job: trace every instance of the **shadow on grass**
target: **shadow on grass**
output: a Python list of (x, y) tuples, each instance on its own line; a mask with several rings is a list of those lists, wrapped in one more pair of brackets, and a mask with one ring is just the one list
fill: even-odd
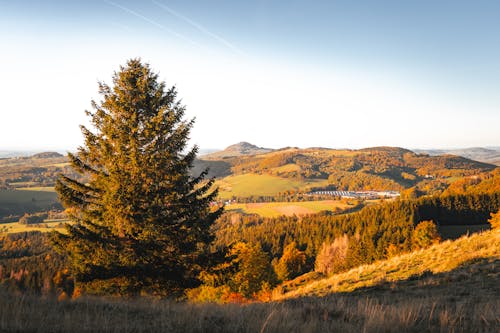
[(392, 281), (383, 280), (377, 285), (357, 289), (351, 292), (341, 292), (333, 293), (323, 297), (327, 298), (332, 297), (345, 296), (349, 297), (368, 296), (382, 299), (411, 298), (439, 297), (443, 300), (457, 300), (463, 298), (483, 299), (492, 297), (497, 298), (500, 293), (500, 259), (496, 257), (475, 258), (465, 262), (453, 270), (436, 274), (429, 270), (426, 270), (419, 274), (415, 274), (404, 280)]

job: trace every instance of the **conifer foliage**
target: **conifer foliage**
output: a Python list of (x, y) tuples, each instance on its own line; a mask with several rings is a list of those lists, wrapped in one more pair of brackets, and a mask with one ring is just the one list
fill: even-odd
[(54, 234), (53, 241), (55, 247), (68, 255), (76, 281), (87, 293), (132, 295), (140, 293), (161, 294), (173, 294), (196, 284), (196, 277), (202, 267), (209, 243), (214, 239), (209, 228), (221, 213), (222, 209), (211, 210), (210, 205), (218, 191), (212, 190), (213, 180), (206, 180), (206, 171), (195, 177), (189, 174), (198, 149), (196, 146), (186, 152), (189, 134), (194, 122), (184, 120), (185, 108), (178, 100), (175, 87), (167, 89), (164, 82), (160, 82), (148, 64), (144, 64), (138, 59), (131, 59), (113, 75), (113, 87), (99, 82), (99, 90), (102, 100), (98, 102), (92, 101), (93, 112), (86, 111), (91, 121), (92, 129), (81, 126), (85, 142), (75, 154), (68, 154), (72, 167), (87, 178), (89, 182), (83, 183), (62, 175), (55, 186), (60, 198), (75, 224), (68, 227), (67, 234)]

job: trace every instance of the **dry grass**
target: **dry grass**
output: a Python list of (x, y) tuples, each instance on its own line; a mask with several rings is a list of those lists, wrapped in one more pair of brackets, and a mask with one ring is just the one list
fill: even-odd
[(40, 186), (42, 187), (22, 187), (16, 188), (16, 190), (21, 191), (33, 191), (50, 192), (55, 192), (55, 188), (53, 187), (46, 187)]
[(283, 215), (291, 216), (292, 215), (300, 215), (313, 214), (325, 210), (336, 212), (353, 207), (344, 201), (336, 200), (322, 200), (320, 201), (290, 202), (251, 203), (243, 204), (231, 204), (226, 206), (226, 210), (229, 211), (233, 210), (240, 211), (247, 214), (257, 214), (266, 217), (275, 217)]
[[(458, 268), (465, 266), (471, 270), (475, 267), (480, 270), (484, 267), (478, 267), (473, 263), (478, 261), (487, 266), (486, 269), (490, 269), (495, 278), (500, 278), (498, 271), (498, 264), (500, 260), (500, 229), (469, 236), (465, 236), (455, 241), (449, 240), (426, 249), (421, 250), (395, 257), (391, 259), (357, 267), (349, 271), (306, 283), (301, 283), (295, 286), (293, 281), (284, 286), (283, 294), (277, 294), (275, 299), (281, 299), (301, 296), (318, 295), (325, 295), (330, 293), (349, 292), (362, 288), (377, 286), (384, 283), (393, 283), (404, 280), (414, 279), (418, 277), (426, 276), (430, 279), (440, 273), (445, 273), (446, 279), (452, 279), (457, 278), (456, 274), (461, 275), (465, 273)], [(470, 271), (470, 278), (474, 271)]]
[(65, 232), (64, 224), (69, 223), (73, 223), (66, 219), (59, 220), (46, 220), (45, 222), (36, 224), (22, 224), (18, 222), (4, 223), (0, 224), (0, 234), (5, 233), (9, 234), (10, 233), (15, 233), (35, 231), (46, 232), (56, 231), (61, 232)]
[(482, 298), (462, 297), (453, 299), (445, 294), (439, 293), (434, 294), (428, 293), (426, 297), (409, 298), (405, 293), (386, 295), (379, 295), (372, 293), (365, 295), (334, 295), (322, 298), (304, 298), (272, 303), (257, 303), (244, 305), (230, 304), (226, 305), (177, 303), (172, 301), (162, 301), (146, 299), (130, 300), (82, 299), (71, 301), (60, 301), (50, 298), (0, 293), (0, 332), (7, 332), (220, 332), (422, 332), (496, 332), (500, 324), (497, 310), (500, 306), (500, 302), (493, 296)]

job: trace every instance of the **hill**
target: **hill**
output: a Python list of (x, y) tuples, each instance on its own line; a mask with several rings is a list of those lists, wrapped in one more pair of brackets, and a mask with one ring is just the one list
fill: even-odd
[(42, 152), (33, 155), (32, 158), (59, 158), (65, 156), (57, 152)]
[[(317, 188), (324, 189), (346, 191), (377, 190), (387, 190), (400, 191), (414, 187), (416, 192), (427, 194), (434, 194), (442, 192), (454, 181), (463, 177), (473, 176), (496, 169), (495, 165), (474, 161), (463, 157), (451, 155), (437, 156), (430, 156), (426, 154), (418, 154), (406, 149), (395, 147), (375, 147), (357, 150), (339, 150), (323, 148), (310, 148), (306, 149), (288, 148), (266, 152), (262, 151), (258, 154), (220, 155), (211, 155), (209, 160), (204, 155), (198, 163), (204, 163), (208, 166), (216, 161), (224, 165), (221, 172), (215, 172), (213, 176), (224, 177), (231, 176), (222, 180), (222, 183), (233, 184), (233, 177), (242, 175), (261, 176), (271, 176), (282, 183), (279, 179), (294, 180), (297, 184), (292, 188), (279, 190), (308, 191), (316, 187), (310, 183), (318, 183)], [(229, 193), (223, 188), (224, 196), (229, 197), (233, 196), (238, 197), (247, 196), (247, 191), (240, 192), (235, 190)], [(269, 193), (273, 190), (273, 182), (268, 182), (270, 189), (261, 191)]]
[(347, 272), (327, 277), (314, 273), (299, 277), (280, 286), (281, 292), (275, 295), (276, 300), (307, 296), (323, 296), (334, 293), (348, 292), (383, 291), (410, 293), (419, 293), (419, 288), (426, 289), (429, 285), (436, 289), (447, 290), (453, 294), (460, 292), (464, 296), (473, 294), (478, 298), (483, 294), (499, 295), (500, 288), (496, 282), (500, 276), (500, 230), (490, 231), (463, 237), (454, 241), (449, 240), (425, 249), (405, 254), (371, 264), (357, 267)]
[(203, 159), (207, 160), (214, 159), (223, 159), (232, 157), (249, 156), (257, 155), (267, 153), (272, 151), (272, 149), (259, 147), (255, 145), (251, 144), (247, 142), (241, 142), (236, 144), (228, 146), (228, 147), (221, 151), (215, 152), (208, 154), (202, 155)]

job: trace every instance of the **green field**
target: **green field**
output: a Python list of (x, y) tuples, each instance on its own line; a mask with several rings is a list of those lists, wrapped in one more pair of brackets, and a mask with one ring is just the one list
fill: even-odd
[(58, 200), (57, 195), (53, 190), (49, 191), (43, 190), (34, 190), (30, 189), (28, 190), (0, 190), (0, 218), (13, 215), (16, 216), (23, 215), (26, 213), (33, 213), (43, 211), (47, 211), (55, 208), (60, 209), (62, 208)]
[(43, 223), (37, 224), (31, 224), (29, 225), (16, 222), (8, 223), (4, 223), (0, 224), (0, 234), (5, 233), (15, 233), (33, 231), (47, 232), (54, 231), (60, 231), (60, 232), (65, 230), (63, 225), (69, 222), (67, 219), (62, 220), (47, 220)]
[(293, 190), (295, 191), (307, 189), (311, 187), (327, 185), (328, 181), (323, 179), (313, 180), (302, 180), (283, 178), (269, 175), (249, 174), (241, 174), (243, 175), (229, 176), (215, 182), (219, 189), (219, 196), (224, 199), (228, 199), (233, 196), (238, 197), (263, 196), (272, 196), (284, 191)]
[(226, 205), (226, 211), (236, 211), (248, 214), (257, 214), (264, 217), (275, 217), (283, 215), (291, 216), (292, 215), (298, 215), (313, 214), (322, 211), (327, 211), (338, 212), (347, 209), (352, 208), (352, 205), (344, 201), (334, 200), (324, 200), (322, 201), (292, 202), (281, 202), (259, 203), (239, 203)]

